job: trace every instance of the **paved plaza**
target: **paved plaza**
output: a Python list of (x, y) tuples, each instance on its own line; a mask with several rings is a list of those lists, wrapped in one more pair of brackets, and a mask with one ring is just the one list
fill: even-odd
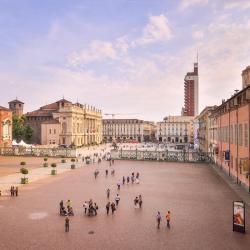
[[(105, 169), (110, 167), (106, 161), (100, 164), (86, 165), (74, 170), (64, 172), (59, 175), (42, 179), (20, 188), (20, 196), (0, 199), (0, 222), (1, 232), (0, 249), (22, 250), (37, 249), (127, 249), (179, 249), (210, 249), (214, 250), (231, 249), (249, 249), (250, 243), (250, 236), (248, 232), (244, 235), (232, 232), (232, 201), (240, 199), (235, 192), (207, 165), (200, 164), (127, 161), (116, 161), (114, 167), (116, 171), (114, 176), (105, 177)], [(132, 172), (140, 172), (140, 184), (126, 184), (121, 187), (120, 194), (121, 200), (115, 215), (106, 215), (105, 206), (107, 202), (105, 190), (110, 187), (112, 201), (117, 192), (116, 182), (123, 176), (130, 176)], [(66, 200), (71, 199), (76, 216), (70, 218), (70, 233), (64, 233), (64, 217), (59, 216), (59, 203), (61, 199)], [(82, 205), (84, 201), (92, 198), (99, 206), (98, 215), (94, 217), (84, 216)], [(140, 194), (143, 198), (143, 209), (135, 209), (133, 203), (134, 198)], [(163, 214), (163, 222), (160, 229), (157, 229), (155, 215), (158, 210)], [(170, 230), (166, 228), (165, 217), (167, 210), (171, 210), (172, 214)], [(247, 219), (246, 228), (250, 229), (249, 212), (249, 207), (246, 211)], [(98, 167), (101, 172), (95, 181), (93, 172)], [(94, 234), (88, 234), (91, 230)]]

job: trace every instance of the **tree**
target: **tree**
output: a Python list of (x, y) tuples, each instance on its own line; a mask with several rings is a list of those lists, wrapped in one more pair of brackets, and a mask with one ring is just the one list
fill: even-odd
[(25, 125), (25, 117), (23, 116), (13, 116), (13, 123), (12, 121), (13, 127), (12, 125), (13, 139), (14, 139), (18, 142), (20, 142), (22, 140), (26, 141), (27, 143), (31, 143), (31, 140), (34, 132), (33, 128), (29, 125)]
[(22, 116), (18, 117), (20, 116), (13, 116), (13, 120), (12, 124), (13, 124), (12, 128), (13, 132), (13, 140), (14, 138), (17, 142), (21, 141), (22, 137), (23, 137), (24, 127), (24, 117)]
[(24, 141), (28, 142), (26, 143), (31, 143), (31, 140), (34, 132), (33, 128), (29, 125), (25, 125), (24, 127), (23, 136)]

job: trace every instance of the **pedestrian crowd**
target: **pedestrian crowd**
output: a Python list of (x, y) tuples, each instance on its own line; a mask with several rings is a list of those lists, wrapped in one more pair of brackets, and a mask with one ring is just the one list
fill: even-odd
[[(118, 180), (117, 185), (117, 191), (113, 201), (110, 201), (111, 189), (107, 188), (106, 192), (106, 196), (108, 200), (105, 207), (107, 216), (111, 213), (113, 216), (118, 208), (121, 199), (120, 195), (120, 191), (121, 187), (126, 185), (133, 184), (140, 184), (140, 173), (131, 172), (131, 175), (125, 176), (122, 177), (122, 181)], [(69, 216), (74, 216), (72, 205), (70, 199), (67, 202), (67, 211), (65, 208), (62, 200), (60, 203), (60, 215), (65, 216), (65, 232), (69, 232), (69, 221), (70, 223)], [(97, 216), (98, 208), (99, 210), (97, 203), (90, 199), (91, 200), (83, 202), (84, 214), (90, 217), (93, 216)], [(141, 209), (143, 203), (142, 194), (138, 194), (133, 201), (135, 209)], [(156, 221), (157, 227), (159, 230), (162, 220), (162, 216), (159, 210), (156, 215)], [(105, 154), (102, 159), (108, 160), (110, 168), (113, 164), (114, 166), (114, 161), (109, 154)], [(115, 176), (115, 168), (105, 169), (105, 176), (108, 177), (110, 171), (110, 176)], [(166, 227), (170, 229), (170, 219), (171, 215), (169, 210), (166, 214)], [(100, 171), (97, 168), (94, 172), (95, 180), (99, 175)], [(98, 164), (100, 157), (98, 154), (93, 156), (98, 158)]]

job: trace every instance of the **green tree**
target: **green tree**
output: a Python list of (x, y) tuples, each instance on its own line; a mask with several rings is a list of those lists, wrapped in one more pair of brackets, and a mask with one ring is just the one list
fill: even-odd
[(13, 138), (14, 139), (18, 142), (19, 142), (22, 140), (23, 140), (28, 143), (31, 143), (32, 135), (33, 137), (34, 132), (33, 128), (29, 125), (25, 125), (25, 117), (23, 116), (14, 116), (12, 125), (13, 124), (12, 128)]
[(24, 130), (24, 117), (22, 116), (18, 117), (20, 116), (13, 116), (13, 123), (12, 121), (13, 127), (12, 125), (13, 139), (15, 139), (18, 143), (23, 138)]
[(28, 143), (31, 143), (31, 140), (33, 136), (34, 131), (32, 127), (30, 125), (26, 125), (24, 126), (23, 137), (24, 141)]

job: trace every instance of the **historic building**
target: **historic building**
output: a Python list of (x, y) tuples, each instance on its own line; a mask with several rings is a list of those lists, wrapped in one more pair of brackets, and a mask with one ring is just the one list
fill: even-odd
[(250, 182), (248, 172), (249, 174), (249, 161), (250, 151), (249, 147), (250, 135), (249, 131), (250, 119), (250, 84), (243, 89), (235, 94), (227, 100), (223, 100), (222, 104), (214, 110), (212, 115), (216, 119), (217, 135), (217, 143), (213, 150), (215, 162), (225, 170), (231, 176), (235, 178), (238, 183), (241, 183), (249, 187)]
[(192, 116), (166, 116), (163, 121), (157, 123), (157, 139), (159, 142), (172, 143), (193, 143), (194, 138), (193, 137), (193, 123), (194, 117)]
[(246, 67), (242, 72), (242, 88), (244, 88), (248, 86), (249, 84), (250, 86), (250, 66)]
[(212, 115), (212, 111), (217, 107), (215, 106), (208, 106), (203, 109), (203, 111), (194, 119), (198, 120), (199, 127), (198, 128), (198, 137), (197, 135), (198, 141), (199, 149), (203, 151), (204, 152), (212, 152), (215, 138), (215, 133), (216, 133), (214, 125), (214, 118)]
[(136, 142), (153, 141), (155, 138), (156, 125), (153, 122), (145, 121), (137, 119), (103, 119), (103, 140), (106, 142), (110, 142), (114, 141), (121, 142), (138, 141)]
[(15, 116), (22, 116), (23, 114), (24, 103), (19, 100), (17, 98), (14, 100), (9, 102), (9, 108), (12, 112), (14, 117)]
[(26, 119), (25, 120), (26, 124), (29, 124), (34, 130), (33, 143), (40, 144), (45, 144), (72, 145), (79, 146), (93, 144), (98, 144), (102, 142), (102, 115), (101, 110), (99, 110), (94, 107), (77, 103), (73, 103), (65, 99), (62, 99), (58, 101), (41, 107), (37, 110), (25, 114)]
[(198, 63), (194, 63), (194, 71), (192, 72), (188, 72), (185, 77), (184, 80), (184, 106), (182, 110), (182, 116), (195, 116), (199, 114), (199, 109), (198, 111), (199, 103), (199, 84), (198, 67)]
[(0, 147), (4, 147), (11, 146), (12, 144), (12, 112), (11, 110), (4, 107), (0, 106)]

